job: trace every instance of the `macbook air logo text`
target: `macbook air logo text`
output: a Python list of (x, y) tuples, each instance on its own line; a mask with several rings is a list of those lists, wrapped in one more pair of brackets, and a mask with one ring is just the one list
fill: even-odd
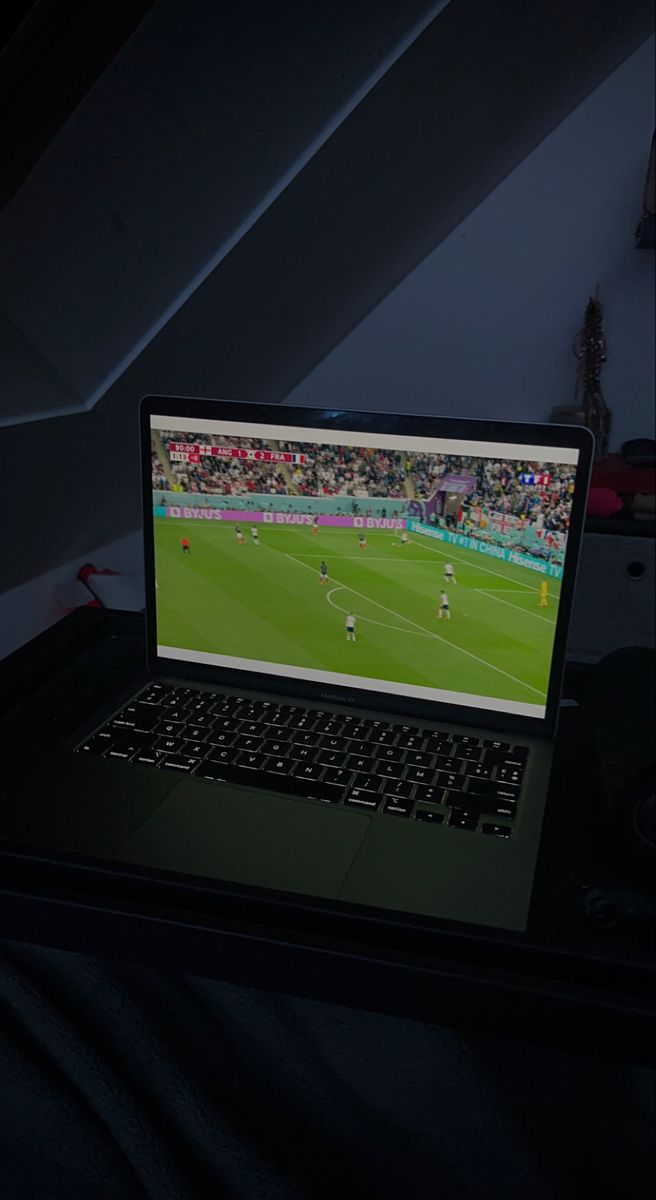
[(345, 703), (354, 703), (353, 699), (336, 693), (328, 692), (321, 692), (321, 699)]

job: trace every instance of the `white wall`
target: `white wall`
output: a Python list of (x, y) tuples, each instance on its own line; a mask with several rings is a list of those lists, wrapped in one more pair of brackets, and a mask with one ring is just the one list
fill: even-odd
[(91, 595), (77, 579), (78, 571), (90, 561), (100, 570), (108, 568), (122, 573), (120, 580), (113, 580), (111, 607), (131, 609), (143, 608), (145, 601), (143, 555), (141, 532), (128, 535), (109, 544), (93, 548), (89, 552), (31, 580), (0, 594), (0, 660), (58, 621), (74, 608), (85, 605), (92, 599)]
[(599, 282), (610, 352), (601, 382), (613, 414), (613, 447), (630, 437), (654, 435), (654, 254), (634, 249), (633, 234), (639, 216), (654, 118), (654, 38), (632, 55), (551, 134), (286, 398), (301, 405), (408, 411), (545, 420), (554, 405), (571, 402), (576, 366), (570, 347), (582, 321), (586, 300)]

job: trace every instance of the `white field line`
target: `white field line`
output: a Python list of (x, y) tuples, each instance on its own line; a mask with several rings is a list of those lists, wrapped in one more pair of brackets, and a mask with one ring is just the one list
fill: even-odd
[[(411, 558), (405, 557), (392, 559), (388, 556), (376, 556), (370, 555), (366, 552), (359, 552), (358, 555), (338, 555), (328, 552), (332, 560), (347, 560), (369, 562), (385, 562), (393, 565), (398, 562), (414, 562), (422, 564), (426, 564), (427, 561), (420, 558)], [(302, 558), (318, 558), (322, 559), (327, 555), (323, 554), (312, 554), (302, 552)], [(362, 558), (363, 553), (367, 554), (366, 560)]]
[[(483, 567), (469, 560), (465, 560), (454, 555), (447, 553), (431, 545), (416, 542), (415, 544), (420, 545), (427, 549), (439, 554), (445, 561), (458, 562), (462, 563), (467, 566), (506, 579), (510, 578), (500, 572), (496, 571), (492, 569)], [(513, 566), (518, 564), (509, 564)]]
[[(544, 693), (491, 663), (433, 632), (428, 630), (412, 620), (390, 609), (381, 603), (368, 597), (348, 585), (344, 584), (333, 576), (332, 578), (334, 582), (367, 602), (372, 603), (394, 617), (413, 625), (423, 633), (428, 635), (487, 667), (509, 678), (520, 686), (532, 691), (544, 698)], [(284, 553), (286, 557), (310, 570), (314, 574), (318, 573), (310, 565), (290, 554)]]
[(514, 587), (502, 588), (490, 587), (486, 586), (485, 588), (475, 589), (485, 593), (503, 592), (505, 594), (521, 593), (522, 591), (535, 592), (537, 589), (524, 585), (518, 584)]
[(534, 617), (554, 626), (556, 622), (549, 618), (523, 608), (507, 600), (501, 598), (500, 596), (491, 594), (488, 590), (474, 589), (477, 593), (477, 594), (486, 595), (498, 602), (502, 603), (526, 614)]
[[(389, 624), (381, 622), (371, 618), (359, 616), (357, 620), (375, 624), (380, 627), (389, 629), (395, 632), (399, 632), (408, 633), (414, 636), (432, 637), (432, 634), (428, 632), (422, 632), (411, 629), (403, 629), (398, 626), (390, 626)], [(328, 592), (326, 597), (331, 606), (343, 613), (347, 614), (349, 610), (342, 609), (330, 598), (333, 594), (345, 589), (343, 585), (339, 585)]]

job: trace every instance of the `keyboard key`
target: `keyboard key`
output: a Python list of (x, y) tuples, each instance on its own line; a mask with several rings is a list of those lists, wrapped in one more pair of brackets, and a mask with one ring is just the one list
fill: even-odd
[(476, 746), (480, 746), (480, 739), (471, 735), (453, 734), (453, 741), (461, 745), (476, 747)]
[(200, 759), (183, 756), (171, 756), (165, 755), (161, 760), (159, 767), (183, 773), (190, 773), (198, 764)]
[(262, 736), (262, 728), (258, 722), (240, 722), (238, 726), (238, 731), (241, 736)]
[(201, 758), (208, 752), (209, 748), (207, 744), (202, 742), (187, 741), (183, 741), (182, 752), (186, 755)]
[(268, 712), (263, 715), (262, 720), (264, 724), (275, 727), (285, 727), (289, 718), (286, 713), (278, 710)]
[(511, 828), (507, 826), (485, 823), (482, 826), (483, 833), (504, 838), (510, 837), (512, 832)]
[(295, 731), (293, 740), (298, 740), (297, 735), (310, 733), (317, 728), (317, 737), (320, 731), (318, 728), (319, 723), (317, 717), (313, 714), (306, 713), (301, 716), (291, 719), (289, 723)]
[(157, 735), (163, 736), (176, 737), (180, 736), (180, 727), (177, 723), (161, 722), (154, 727), (152, 732)]
[(425, 752), (411, 751), (407, 753), (405, 760), (408, 766), (425, 767), (432, 767), (435, 765), (436, 755)]
[(481, 764), (481, 763), (469, 762), (465, 763), (464, 774), (469, 777), (485, 779), (490, 779), (492, 772), (492, 767)]
[(404, 752), (399, 747), (380, 745), (376, 754), (376, 761), (393, 762), (402, 762), (405, 758)]
[(424, 734), (426, 742), (425, 749), (438, 753), (443, 751), (436, 747), (448, 747), (444, 752), (449, 752), (452, 745), (453, 741), (449, 734), (443, 731), (435, 731), (425, 730)]
[(287, 748), (287, 757), (303, 763), (312, 763), (316, 758), (319, 751), (313, 747), (300, 746), (293, 744)]
[(343, 722), (340, 720), (332, 720), (323, 725), (319, 726), (324, 737), (342, 737)]
[(404, 817), (410, 817), (414, 804), (410, 801), (399, 799), (384, 800), (383, 812)]
[[(205, 741), (205, 745), (212, 747), (220, 747), (225, 748), (233, 745), (236, 740), (236, 734), (227, 732), (210, 732)], [(273, 750), (268, 752), (274, 753)]]
[(435, 770), (431, 768), (409, 767), (406, 773), (406, 779), (410, 782), (425, 785), (432, 785), (435, 781), (436, 774)]
[(159, 749), (169, 754), (173, 755), (179, 753), (183, 748), (185, 744), (182, 738), (172, 737), (158, 737), (154, 743), (154, 748)]
[(267, 760), (267, 756), (263, 753), (259, 752), (253, 753), (241, 752), (237, 760), (237, 764), (241, 767), (257, 770), (261, 770)]
[(370, 738), (371, 743), (377, 745), (389, 745), (394, 744), (396, 737), (396, 729), (390, 729), (374, 730)]
[(456, 745), (454, 748), (454, 756), (457, 760), (461, 760), (477, 762), (481, 760), (483, 752), (479, 747), (474, 747), (467, 745)]
[(240, 737), (238, 736), (234, 743), (235, 747), (243, 751), (254, 752), (263, 749), (263, 741), (262, 737)]
[(381, 790), (382, 779), (374, 775), (361, 774), (356, 773), (354, 780), (354, 787), (360, 792), (370, 792), (376, 794)]
[(485, 750), (483, 756), (482, 761), (487, 765), (503, 767), (504, 766), (509, 766), (513, 768), (523, 770), (526, 766), (526, 759), (520, 756), (514, 755), (512, 751), (508, 752), (492, 750)]
[(403, 763), (393, 762), (379, 762), (377, 761), (374, 768), (374, 773), (384, 779), (400, 779), (403, 775), (405, 769)]
[(239, 753), (237, 749), (232, 747), (228, 748), (217, 748), (213, 747), (207, 758), (214, 764), (221, 765), (234, 763)]
[(397, 746), (403, 750), (420, 752), (423, 748), (426, 739), (421, 734), (407, 734), (401, 733), (397, 742)]
[(508, 751), (510, 747), (509, 743), (491, 739), (487, 739), (483, 741), (483, 746), (486, 748), (502, 751)]
[(164, 752), (151, 749), (143, 749), (133, 757), (132, 761), (143, 765), (154, 766), (158, 766), (161, 760), (164, 756)]
[(353, 754), (348, 756), (347, 763), (348, 767), (352, 770), (369, 774), (373, 773), (376, 761), (373, 757), (354, 755)]
[(199, 712), (192, 709), (191, 713), (187, 715), (187, 720), (194, 725), (200, 728), (209, 729), (213, 729), (216, 719), (212, 714), (203, 711)]
[(134, 729), (145, 732), (151, 731), (159, 722), (159, 715), (151, 706), (133, 705), (125, 709), (114, 718), (112, 722), (113, 727), (122, 727), (128, 729)]
[(444, 795), (444, 788), (440, 786), (427, 786), (417, 785), (415, 792), (415, 800), (427, 803), (441, 803)]
[(520, 769), (512, 767), (501, 767), (497, 769), (496, 777), (497, 781), (517, 785), (521, 784), (523, 773)]
[(437, 755), (435, 761), (435, 767), (441, 771), (453, 772), (457, 774), (462, 770), (463, 764), (463, 760), (453, 756)]
[(213, 733), (228, 732), (236, 732), (239, 727), (239, 723), (235, 718), (220, 717), (214, 720)]
[(370, 745), (367, 741), (358, 741), (347, 738), (346, 750), (350, 754), (364, 757), (373, 756), (374, 752), (374, 747)]
[(461, 807), (465, 806), (472, 811), (477, 811), (490, 816), (501, 816), (508, 819), (513, 819), (516, 813), (517, 804), (515, 803), (486, 796), (480, 796), (470, 792), (444, 791), (444, 803)]
[(334, 752), (320, 748), (317, 761), (327, 767), (331, 767), (342, 768), (346, 762), (347, 756), (344, 752)]
[(291, 775), (295, 764), (294, 760), (283, 758), (279, 758), (275, 756), (269, 756), (267, 764), (267, 773), (272, 773), (282, 775)]
[(344, 801), (345, 807), (351, 807), (363, 809), (370, 811), (376, 811), (379, 806), (381, 798), (374, 795), (369, 792), (365, 792), (353, 789)]
[(470, 779), (468, 783), (467, 791), (481, 796), (504, 800), (516, 801), (519, 795), (520, 789), (518, 786), (490, 780), (482, 780)]
[(320, 738), (320, 744), (323, 749), (336, 752), (344, 752), (352, 750), (350, 744), (345, 737), (337, 736), (333, 736), (329, 737), (325, 735)]
[(392, 798), (406, 799), (410, 797), (412, 793), (412, 789), (413, 785), (407, 781), (389, 779), (383, 781), (383, 792), (385, 797)]
[(467, 811), (454, 808), (449, 819), (449, 826), (470, 831), (476, 830), (478, 823), (478, 814)]
[(349, 770), (328, 767), (323, 776), (322, 782), (327, 785), (338, 788), (344, 788), (349, 786), (353, 779), (353, 772)]
[(313, 763), (302, 762), (297, 764), (294, 773), (295, 777), (315, 781), (319, 779), (324, 769), (319, 763)]
[[(368, 741), (369, 730), (363, 724), (358, 724), (354, 726), (345, 725), (343, 735), (351, 741), (364, 742)], [(353, 747), (350, 748), (356, 753), (362, 752), (354, 747)]]
[(317, 732), (309, 732), (303, 729), (299, 730), (298, 729), (293, 732), (292, 738), (293, 744), (308, 747), (318, 747), (320, 740), (320, 734)]
[(427, 823), (431, 823), (436, 825), (444, 823), (445, 815), (431, 810), (417, 809), (415, 813), (415, 819)]
[(81, 744), (77, 748), (78, 752), (96, 755), (103, 754), (108, 750), (111, 745), (111, 738), (105, 736), (95, 735), (88, 738)]
[(466, 776), (457, 774), (450, 772), (441, 772), (437, 775), (436, 782), (438, 787), (456, 790), (464, 789), (466, 781)]
[(262, 748), (265, 753), (274, 756), (283, 756), (287, 754), (289, 748), (288, 743), (283, 740), (270, 738), (265, 741)]

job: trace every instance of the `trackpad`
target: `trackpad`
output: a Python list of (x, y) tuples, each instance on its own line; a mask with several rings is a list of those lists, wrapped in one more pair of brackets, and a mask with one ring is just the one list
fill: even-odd
[(350, 865), (371, 823), (367, 814), (350, 813), (273, 794), (227, 785), (218, 785), (191, 780), (180, 783), (121, 849), (117, 857), (127, 862), (196, 875), (311, 895), (336, 898)]

